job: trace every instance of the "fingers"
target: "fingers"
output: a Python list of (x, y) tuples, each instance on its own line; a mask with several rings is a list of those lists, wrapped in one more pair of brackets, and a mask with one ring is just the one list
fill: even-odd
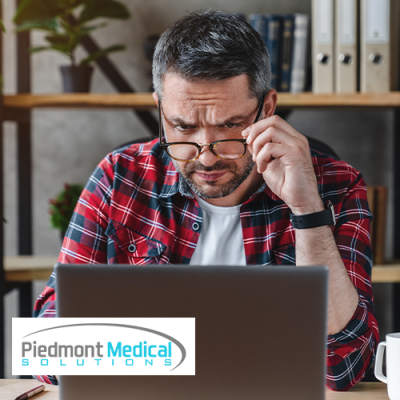
[[(254, 141), (260, 134), (268, 131), (270, 133), (275, 131), (272, 129), (277, 129), (282, 132), (284, 132), (288, 135), (287, 138), (291, 137), (300, 141), (303, 146), (308, 146), (308, 140), (302, 135), (298, 132), (289, 124), (277, 115), (261, 120), (255, 124), (252, 125), (242, 132), (242, 136), (247, 139), (247, 142), (250, 146)], [(276, 136), (274, 140), (277, 140)]]
[(269, 127), (267, 130), (259, 134), (252, 142), (249, 146), (250, 151), (253, 155), (257, 156), (258, 154), (265, 145), (269, 143), (284, 144), (290, 146), (298, 146), (302, 147), (303, 145), (298, 139), (290, 135), (289, 134), (274, 127)]
[(257, 167), (257, 173), (263, 173), (274, 160), (278, 158), (278, 160), (290, 151), (289, 146), (282, 144), (275, 143), (269, 142), (264, 145), (259, 152), (253, 154), (253, 159), (256, 163)]

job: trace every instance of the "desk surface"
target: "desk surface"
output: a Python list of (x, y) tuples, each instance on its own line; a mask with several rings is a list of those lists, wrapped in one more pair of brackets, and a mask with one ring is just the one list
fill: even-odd
[[(5, 281), (19, 281), (48, 280), (53, 270), (54, 265), (57, 260), (57, 256), (18, 256), (16, 257), (5, 257), (4, 263), (5, 277)], [(400, 283), (400, 264), (397, 260), (396, 262), (383, 265), (374, 265), (372, 272), (372, 282), (377, 283), (396, 283), (394, 282)]]
[[(386, 385), (382, 383), (360, 383), (350, 390), (346, 392), (334, 392), (328, 389), (326, 391), (326, 400), (389, 400)], [(0, 382), (0, 399), (5, 399), (14, 400), (19, 395), (28, 390), (40, 385), (41, 383), (35, 380), (2, 379)], [(58, 387), (56, 386), (46, 385), (46, 390), (32, 399), (33, 400), (58, 400)]]

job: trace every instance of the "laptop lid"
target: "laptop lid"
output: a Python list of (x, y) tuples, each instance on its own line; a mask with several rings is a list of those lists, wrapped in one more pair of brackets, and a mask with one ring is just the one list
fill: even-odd
[(138, 398), (145, 400), (230, 399), (293, 399), (322, 400), (325, 395), (325, 374), (328, 276), (328, 267), (276, 267), (180, 266), (80, 265), (60, 265), (56, 268), (57, 316), (86, 318), (95, 317), (196, 317), (196, 376), (61, 376), (60, 396), (62, 400), (91, 399), (101, 400)]

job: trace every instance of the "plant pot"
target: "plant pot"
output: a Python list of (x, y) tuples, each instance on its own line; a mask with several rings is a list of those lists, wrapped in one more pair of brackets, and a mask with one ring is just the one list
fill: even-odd
[(93, 67), (84, 65), (84, 66), (60, 66), (63, 82), (63, 89), (65, 93), (86, 93), (90, 91), (91, 76), (93, 71)]

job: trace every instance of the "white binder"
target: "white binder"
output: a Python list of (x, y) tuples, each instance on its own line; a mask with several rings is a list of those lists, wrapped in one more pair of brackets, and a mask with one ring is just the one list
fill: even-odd
[(357, 67), (358, 63), (357, 50), (357, 0), (336, 0), (335, 9), (335, 64), (334, 68), (335, 72), (335, 88), (337, 93), (352, 93), (357, 91)]
[(360, 87), (362, 92), (386, 92), (397, 89), (398, 73), (398, 55), (399, 51), (398, 46), (399, 18), (399, 0), (361, 0), (361, 54), (360, 58), (361, 66)]
[(334, 18), (333, 0), (312, 0), (312, 56), (313, 78), (313, 92), (318, 93), (329, 93), (334, 91), (334, 41), (334, 36), (333, 32), (334, 26), (333, 22)]

